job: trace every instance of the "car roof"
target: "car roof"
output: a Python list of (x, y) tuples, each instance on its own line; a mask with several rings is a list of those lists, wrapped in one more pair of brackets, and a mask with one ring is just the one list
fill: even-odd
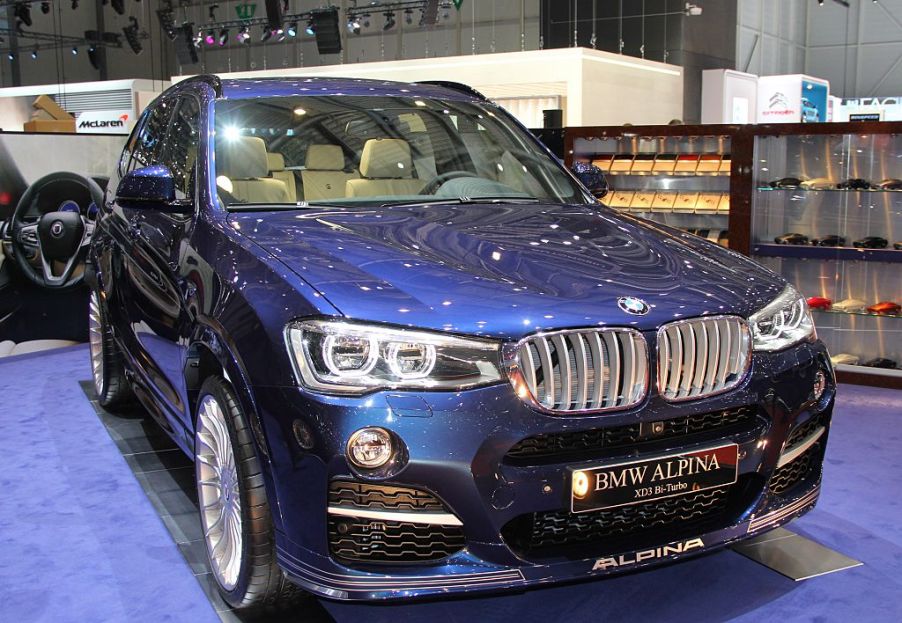
[(223, 99), (243, 99), (292, 96), (364, 96), (419, 97), (433, 99), (468, 101), (486, 101), (464, 91), (465, 87), (461, 84), (461, 90), (430, 84), (347, 78), (321, 77), (299, 77), (227, 79), (221, 81)]

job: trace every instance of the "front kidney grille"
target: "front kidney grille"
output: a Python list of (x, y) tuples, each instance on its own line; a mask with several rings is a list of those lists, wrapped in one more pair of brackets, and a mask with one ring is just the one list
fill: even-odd
[(751, 344), (749, 329), (742, 319), (732, 316), (720, 316), (679, 321), (663, 325), (658, 332), (658, 392), (667, 401), (679, 401), (699, 398), (727, 391), (741, 382), (748, 367)]
[(666, 540), (673, 536), (668, 534), (669, 527), (691, 532), (701, 530), (698, 525), (723, 519), (729, 508), (731, 487), (724, 487), (638, 504), (576, 514), (564, 510), (527, 514), (512, 520), (502, 530), (502, 535), (508, 545), (522, 555), (551, 553), (569, 546), (629, 547), (623, 540), (637, 539), (643, 535), (652, 534)]
[(640, 332), (629, 329), (587, 329), (563, 331), (538, 335), (526, 339), (519, 347), (517, 361), (520, 374), (532, 399), (542, 408), (556, 412), (598, 411), (627, 408), (642, 401), (647, 393), (648, 359), (646, 343)]
[(588, 430), (537, 435), (520, 440), (507, 453), (506, 458), (518, 463), (561, 461), (588, 458), (601, 451), (635, 446), (639, 444), (647, 444), (662, 440), (680, 439), (696, 435), (717, 438), (749, 432), (764, 423), (757, 415), (758, 411), (756, 406), (748, 405), (742, 407), (686, 416), (642, 424), (633, 424)]

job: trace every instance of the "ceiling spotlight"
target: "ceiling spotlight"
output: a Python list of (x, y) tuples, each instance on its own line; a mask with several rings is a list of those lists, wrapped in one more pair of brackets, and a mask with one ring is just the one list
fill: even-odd
[(38, 48), (36, 47), (32, 50), (31, 54), (31, 58), (33, 59), (37, 59), (38, 57)]
[(286, 36), (285, 32), (283, 28), (278, 28), (275, 32), (276, 40), (277, 42), (281, 42), (285, 40)]
[(246, 43), (250, 37), (247, 26), (240, 28), (236, 38), (240, 43)]
[(14, 15), (16, 19), (27, 27), (31, 27), (33, 22), (30, 11), (30, 4), (23, 2), (14, 4)]
[(140, 54), (144, 50), (140, 40), (138, 20), (134, 17), (130, 17), (128, 26), (122, 28), (122, 30), (128, 43), (134, 54)]
[(172, 9), (162, 9), (157, 11), (157, 13), (161, 28), (168, 38), (173, 41), (178, 37), (178, 31), (175, 22), (175, 18)]
[(297, 34), (298, 24), (297, 22), (292, 22), (287, 26), (286, 32), (289, 37), (296, 37)]
[(267, 42), (272, 36), (273, 32), (268, 27), (264, 26), (263, 32), (260, 39), (261, 42)]
[(15, 60), (15, 54), (11, 51), (7, 53), (7, 56), (8, 60), (13, 61)]
[(49, 13), (51, 8), (50, 6), (50, 2), (48, 1), (43, 1), (40, 6), (42, 14), (47, 14)]
[(685, 15), (690, 16), (696, 16), (701, 15), (703, 11), (701, 7), (692, 3), (686, 2), (684, 11)]
[(387, 12), (383, 14), (385, 18), (385, 22), (383, 28), (384, 31), (390, 30), (392, 28), (396, 25), (395, 15), (394, 12)]
[(78, 54), (78, 48), (77, 46), (73, 46), (71, 49), (71, 52), (73, 56), (74, 56)]
[(824, 4), (824, 0), (818, 0), (818, 4), (819, 6), (823, 6)]
[(229, 32), (227, 28), (223, 28), (220, 32), (218, 42), (219, 46), (225, 46), (228, 40)]
[(404, 18), (407, 25), (411, 25), (413, 21), (413, 10), (409, 8), (404, 10), (405, 16)]
[(88, 49), (88, 58), (90, 63), (95, 70), (99, 70), (101, 66), (101, 60), (97, 52), (97, 48), (92, 44)]
[(310, 36), (314, 36), (316, 33), (314, 22), (311, 18), (308, 22), (305, 29), (305, 33)]
[(216, 35), (214, 29), (209, 29), (206, 34), (204, 41), (209, 46), (213, 46), (216, 41)]
[(361, 24), (359, 18), (355, 17), (348, 20), (347, 27), (348, 31), (353, 34), (359, 35), (361, 30)]
[(366, 28), (370, 28), (370, 21), (371, 15), (366, 13), (363, 17), (363, 21), (362, 26)]
[(192, 40), (195, 48), (200, 48), (204, 41), (204, 36), (202, 31), (198, 30), (194, 35)]

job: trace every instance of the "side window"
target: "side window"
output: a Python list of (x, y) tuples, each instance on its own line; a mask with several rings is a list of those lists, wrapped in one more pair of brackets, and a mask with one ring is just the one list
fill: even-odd
[(159, 152), (164, 140), (165, 134), (172, 110), (172, 104), (164, 102), (155, 106), (148, 114), (147, 119), (138, 134), (128, 171), (143, 167), (150, 166), (159, 162)]
[(169, 168), (174, 178), (176, 189), (176, 195), (178, 199), (190, 198), (194, 196), (195, 175), (199, 135), (199, 105), (198, 100), (190, 96), (185, 96), (180, 99), (167, 135), (160, 162)]
[(119, 161), (118, 169), (118, 173), (121, 178), (129, 169), (129, 165), (144, 123), (149, 115), (149, 110), (141, 115), (128, 138)]

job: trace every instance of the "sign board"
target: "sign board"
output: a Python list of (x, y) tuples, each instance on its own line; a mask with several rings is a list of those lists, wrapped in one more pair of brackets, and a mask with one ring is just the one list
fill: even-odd
[(764, 76), (758, 79), (758, 110), (757, 119), (759, 123), (810, 123), (827, 121), (828, 109), (829, 82), (819, 79), (797, 74), (792, 75)]
[(76, 119), (76, 132), (90, 134), (129, 134), (134, 125), (136, 116), (133, 110), (127, 109), (120, 110), (86, 111), (79, 114)]
[(854, 98), (842, 99), (835, 108), (834, 121), (854, 121), (853, 116), (870, 115), (879, 115), (881, 121), (902, 121), (902, 97), (871, 97), (867, 98)]
[(849, 117), (849, 121), (881, 121), (881, 113), (877, 112), (878, 113), (872, 113), (850, 114)]

